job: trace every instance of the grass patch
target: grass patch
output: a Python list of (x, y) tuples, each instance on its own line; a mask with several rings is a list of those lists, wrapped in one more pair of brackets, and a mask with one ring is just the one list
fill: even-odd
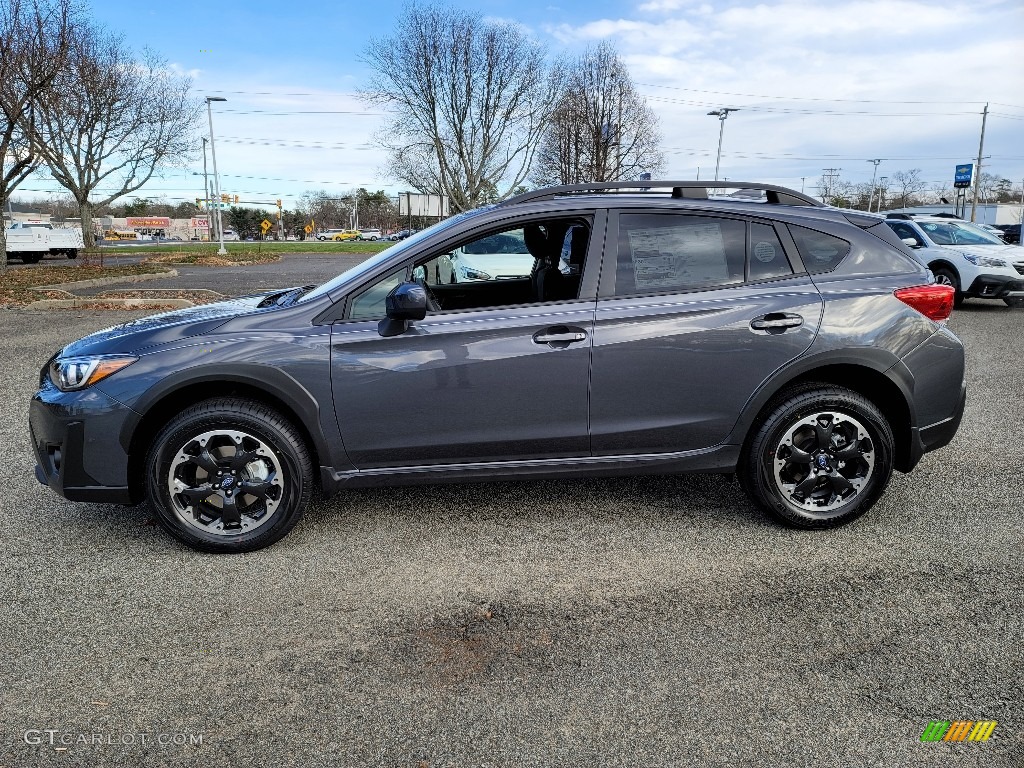
[(184, 251), (179, 250), (170, 252), (152, 255), (142, 263), (151, 264), (190, 264), (204, 266), (244, 266), (278, 261), (280, 258), (279, 254), (267, 252), (259, 253), (250, 253), (230, 252), (225, 255), (219, 255), (214, 251), (207, 252), (197, 251)]
[[(322, 254), (375, 254), (394, 244), (389, 241), (352, 241), (342, 242), (307, 240), (305, 241), (230, 242), (225, 244), (229, 257), (287, 253)], [(186, 243), (121, 246), (102, 246), (102, 250), (105, 255), (118, 254), (200, 254), (216, 256), (219, 245), (215, 243)]]
[(71, 266), (42, 266), (23, 268), (10, 268), (0, 273), (0, 306), (11, 306), (27, 304), (40, 298), (63, 298), (58, 294), (43, 296), (44, 292), (34, 290), (36, 286), (58, 284), (109, 277), (122, 277), (143, 274), (163, 273), (169, 270), (159, 266), (142, 264), (108, 267), (100, 267), (83, 264)]

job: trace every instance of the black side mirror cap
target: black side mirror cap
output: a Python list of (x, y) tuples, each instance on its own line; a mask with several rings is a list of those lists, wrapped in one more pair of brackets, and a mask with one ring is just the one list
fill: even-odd
[(417, 283), (404, 282), (395, 287), (386, 297), (385, 303), (387, 318), (394, 320), (420, 320), (425, 317), (427, 309), (427, 300), (425, 288)]

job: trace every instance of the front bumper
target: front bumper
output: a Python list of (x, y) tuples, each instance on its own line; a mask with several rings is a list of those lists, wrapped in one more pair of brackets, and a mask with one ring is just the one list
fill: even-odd
[(127, 504), (137, 503), (130, 489), (128, 474), (128, 454), (118, 440), (124, 420), (133, 413), (130, 409), (93, 387), (79, 392), (62, 392), (51, 384), (45, 382), (30, 403), (29, 424), (33, 450), (37, 463), (35, 474), (37, 479), (56, 493), (70, 500)]
[(1015, 298), (1024, 297), (1024, 276), (1015, 276), (988, 274), (978, 276), (963, 293), (968, 297), (994, 299)]

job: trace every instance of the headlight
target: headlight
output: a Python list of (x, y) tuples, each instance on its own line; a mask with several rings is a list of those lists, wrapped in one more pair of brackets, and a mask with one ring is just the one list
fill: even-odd
[(488, 273), (464, 267), (462, 268), (463, 276), (468, 279), (479, 280), (488, 280), (492, 278)]
[(90, 386), (135, 362), (139, 358), (130, 356), (94, 356), (90, 357), (79, 357), (57, 358), (50, 363), (49, 373), (50, 381), (62, 391), (80, 390)]
[(983, 256), (977, 256), (964, 253), (963, 255), (966, 260), (975, 265), (980, 267), (1003, 268), (1007, 267), (1008, 263), (1000, 259)]

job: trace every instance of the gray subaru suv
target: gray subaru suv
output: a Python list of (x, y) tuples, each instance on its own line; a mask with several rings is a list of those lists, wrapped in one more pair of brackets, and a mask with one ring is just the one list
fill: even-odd
[[(195, 549), (246, 552), (277, 542), (298, 522), (315, 491), (327, 496), (358, 486), (682, 472), (735, 473), (754, 504), (787, 524), (807, 528), (835, 527), (861, 516), (884, 493), (893, 469), (909, 473), (925, 452), (947, 445), (959, 426), (965, 403), (964, 348), (946, 324), (954, 297), (877, 216), (825, 207), (796, 191), (763, 184), (649, 181), (550, 187), (452, 217), (399, 243), (319, 287), (297, 287), (140, 319), (92, 334), (62, 349), (44, 364), (29, 413), (38, 480), (69, 500), (134, 504), (147, 500), (168, 532)], [(471, 252), (472, 270), (457, 262)]]

